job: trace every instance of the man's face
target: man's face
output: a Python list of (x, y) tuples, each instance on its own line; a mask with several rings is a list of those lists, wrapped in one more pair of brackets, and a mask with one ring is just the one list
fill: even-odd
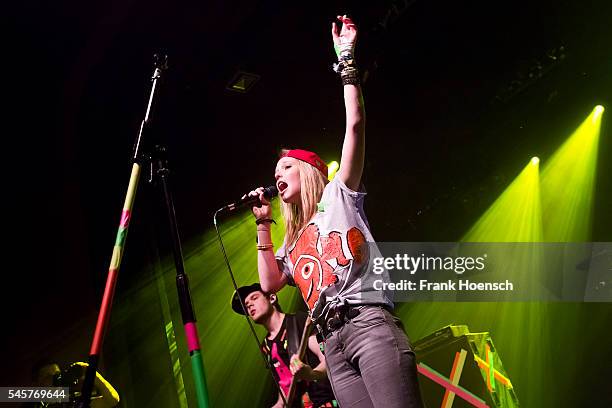
[(245, 305), (247, 309), (248, 314), (252, 320), (258, 323), (265, 317), (269, 315), (273, 311), (274, 307), (271, 302), (268, 296), (266, 296), (263, 292), (259, 291), (254, 291), (248, 295), (245, 299)]

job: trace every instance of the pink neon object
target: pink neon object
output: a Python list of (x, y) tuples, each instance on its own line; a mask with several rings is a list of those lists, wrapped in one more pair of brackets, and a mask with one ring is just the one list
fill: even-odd
[(120, 228), (126, 228), (128, 227), (131, 214), (132, 213), (128, 210), (123, 210), (121, 215)]
[(426, 367), (420, 364), (417, 365), (418, 372), (422, 374), (440, 385), (445, 388), (451, 391), (469, 403), (478, 408), (490, 408), (480, 400), (467, 393), (462, 389), (454, 385), (444, 378), (442, 378), (436, 373), (432, 372)]
[(188, 348), (190, 353), (195, 350), (199, 350), (200, 348), (196, 326), (194, 322), (190, 322), (185, 324), (185, 329), (187, 340)]

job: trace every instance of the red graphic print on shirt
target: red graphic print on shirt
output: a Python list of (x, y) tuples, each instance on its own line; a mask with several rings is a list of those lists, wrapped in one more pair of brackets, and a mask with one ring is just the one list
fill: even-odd
[[(318, 227), (314, 224), (310, 224), (303, 232), (298, 239), (294, 247), (288, 253), (294, 266), (292, 271), (294, 280), (310, 310), (312, 310), (317, 301), (322, 290), (338, 281), (338, 276), (334, 274), (333, 260), (340, 267), (348, 266), (352, 259), (357, 262), (362, 262), (364, 258), (365, 238), (362, 232), (354, 226), (347, 233), (348, 253), (344, 250), (340, 233), (335, 231), (321, 238)], [(320, 242), (321, 252), (317, 249)], [(348, 259), (346, 254), (351, 255)]]

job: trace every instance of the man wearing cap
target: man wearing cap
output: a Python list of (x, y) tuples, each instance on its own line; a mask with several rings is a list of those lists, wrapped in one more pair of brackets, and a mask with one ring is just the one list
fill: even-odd
[[(307, 316), (305, 313), (291, 314), (283, 313), (275, 293), (267, 294), (263, 292), (259, 283), (248, 286), (241, 287), (234, 294), (232, 300), (232, 309), (237, 313), (244, 315), (246, 311), (251, 319), (257, 324), (264, 326), (268, 330), (262, 346), (262, 351), (273, 369), (273, 374), (286, 396), (294, 378), (301, 380), (297, 385), (295, 396), (292, 407), (301, 407), (303, 402), (305, 407), (337, 407), (331, 387), (327, 378), (325, 359), (314, 334), (310, 335), (304, 363), (299, 359), (297, 355)], [(284, 407), (280, 394), (274, 408)], [(240, 299), (244, 300), (244, 309), (242, 304)]]

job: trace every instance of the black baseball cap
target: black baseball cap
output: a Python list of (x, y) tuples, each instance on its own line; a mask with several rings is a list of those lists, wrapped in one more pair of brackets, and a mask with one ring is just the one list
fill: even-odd
[(233, 310), (237, 313), (243, 315), (245, 314), (241, 304), (241, 299), (244, 301), (248, 295), (254, 292), (259, 291), (263, 293), (261, 286), (258, 282), (248, 286), (243, 286), (238, 288), (238, 292), (234, 291), (231, 301), (231, 305)]

